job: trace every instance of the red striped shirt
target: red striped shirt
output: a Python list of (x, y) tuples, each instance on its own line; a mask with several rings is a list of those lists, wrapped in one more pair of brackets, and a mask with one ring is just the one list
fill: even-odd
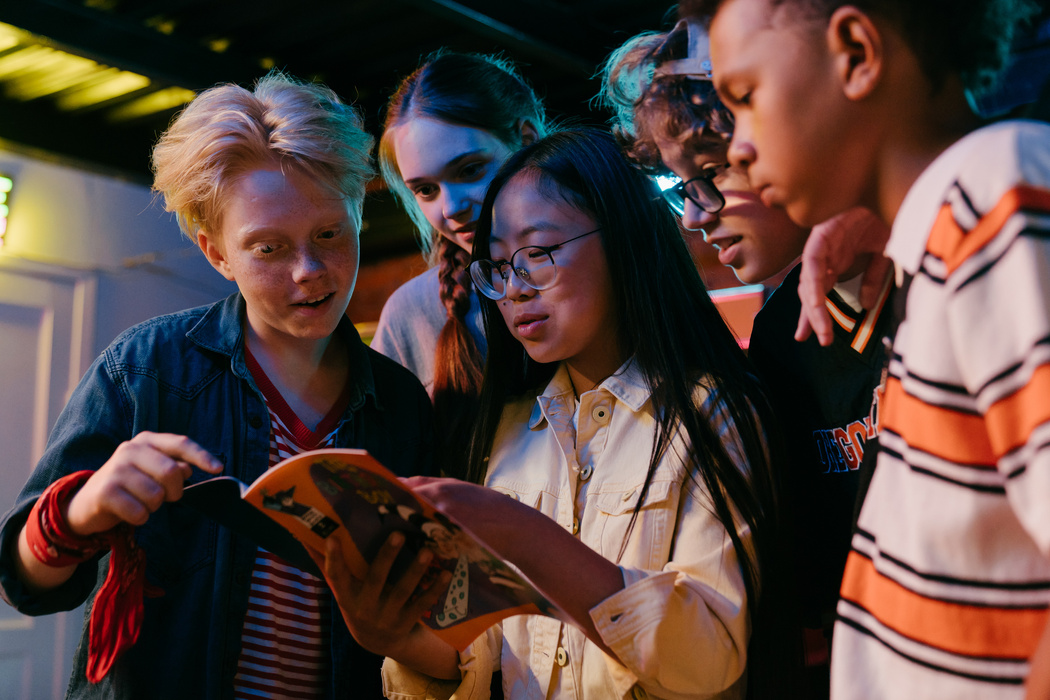
[[(235, 698), (319, 698), (324, 696), (330, 676), (329, 630), (331, 615), (331, 600), (325, 581), (292, 566), (265, 550), (259, 549), (252, 574), (249, 604), (242, 634), (242, 648), (234, 684)], [(300, 452), (333, 445), (338, 422), (348, 402), (348, 395), (344, 393), (313, 432), (294, 413), (246, 348), (247, 365), (264, 395), (271, 422), (269, 467)]]

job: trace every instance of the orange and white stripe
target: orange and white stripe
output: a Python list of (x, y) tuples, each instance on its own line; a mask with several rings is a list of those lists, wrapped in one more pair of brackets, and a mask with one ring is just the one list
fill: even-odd
[[(1014, 124), (983, 129), (941, 157), (953, 167), (933, 178), (924, 174), (900, 211), (888, 249), (895, 262), (913, 274), (906, 302), (906, 316), (898, 330), (880, 414), (880, 455), (859, 519), (842, 586), (832, 656), (832, 697), (836, 700), (859, 698), (1022, 698), (1030, 655), (1050, 618), (1050, 327), (1050, 126)], [(933, 222), (920, 259), (909, 259), (911, 245), (894, 243), (921, 234), (916, 222)]]

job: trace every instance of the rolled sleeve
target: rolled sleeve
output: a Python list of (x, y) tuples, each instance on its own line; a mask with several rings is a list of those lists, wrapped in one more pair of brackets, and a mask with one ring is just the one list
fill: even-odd
[(624, 569), (627, 586), (592, 609), (590, 614), (602, 639), (616, 654), (623, 667), (611, 658), (610, 668), (620, 697), (630, 697), (630, 691), (635, 684), (664, 699), (713, 697), (730, 690), (744, 673), (748, 627), (742, 581), (739, 587), (729, 586), (721, 590), (704, 584), (679, 571), (652, 573)]
[[(631, 686), (635, 684), (658, 697), (674, 700), (679, 698), (742, 697), (750, 627), (745, 583), (738, 556), (727, 530), (715, 514), (708, 493), (694, 480), (686, 479), (679, 499), (667, 564), (657, 571), (621, 566), (625, 587), (589, 611), (599, 634), (629, 673), (612, 668), (620, 664), (609, 658), (610, 670), (620, 697), (630, 697)], [(744, 463), (738, 435), (716, 395), (697, 394), (730, 453)], [(744, 547), (751, 547), (750, 530), (740, 523), (736, 529)]]
[(60, 415), (41, 460), (18, 496), (15, 506), (0, 521), (0, 597), (23, 614), (36, 616), (71, 610), (84, 603), (99, 581), (98, 562), (103, 555), (98, 555), (79, 565), (69, 580), (54, 589), (43, 591), (31, 591), (16, 575), (17, 540), (34, 504), (49, 484), (68, 474), (85, 469), (96, 470), (106, 461), (120, 443), (130, 437), (122, 409), (123, 403), (117, 387), (100, 357), (89, 369)]

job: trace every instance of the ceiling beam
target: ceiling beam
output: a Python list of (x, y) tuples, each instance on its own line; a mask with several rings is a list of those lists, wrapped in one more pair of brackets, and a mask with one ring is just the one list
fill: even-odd
[(567, 72), (573, 78), (590, 77), (596, 68), (593, 62), (510, 25), (477, 8), (478, 2), (451, 0), (401, 0), (406, 4), (436, 16), (443, 17), (460, 25), (469, 30), (498, 42), (520, 55), (545, 62)]
[(257, 77), (261, 69), (254, 61), (228, 53), (220, 54), (205, 48), (153, 30), (142, 24), (102, 11), (60, 0), (7, 0), (0, 3), (0, 20), (50, 40), (58, 47), (110, 66), (132, 71), (167, 84), (197, 90), (209, 87), (219, 82), (248, 82)]

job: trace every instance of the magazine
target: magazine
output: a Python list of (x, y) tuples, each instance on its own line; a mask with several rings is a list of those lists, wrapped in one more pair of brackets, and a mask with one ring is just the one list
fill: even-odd
[(500, 559), (474, 534), (467, 531), (415, 493), (364, 450), (332, 448), (300, 453), (272, 467), (249, 486), (230, 476), (217, 477), (186, 487), (182, 502), (201, 511), (296, 566), (321, 577), (320, 570), (303, 546), (323, 553), (327, 538), (338, 537), (351, 572), (361, 578), (391, 532), (402, 532), (406, 542), (392, 568), (392, 577), (400, 576), (423, 546), (431, 549), (435, 556), (420, 586), (424, 589), (434, 584), (442, 570), (452, 574), (448, 590), (420, 621), (457, 650), (462, 650), (489, 627), (507, 617), (519, 614), (540, 614), (566, 619), (513, 565)]

